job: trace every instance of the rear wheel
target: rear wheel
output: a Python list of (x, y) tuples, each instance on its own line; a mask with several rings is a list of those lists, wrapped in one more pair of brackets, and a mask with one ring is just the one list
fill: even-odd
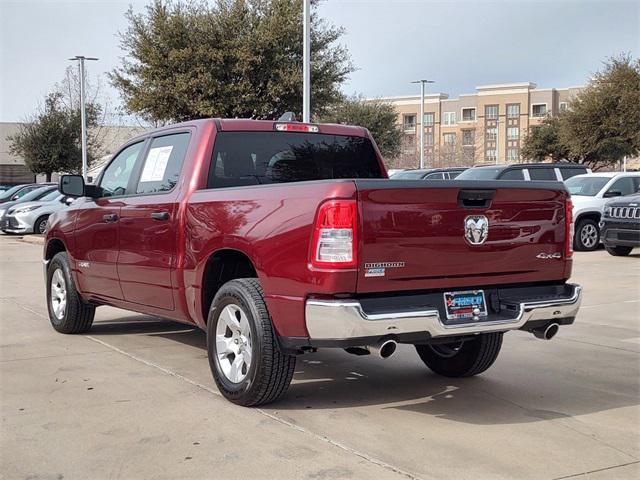
[(606, 246), (605, 244), (605, 248), (608, 253), (614, 256), (626, 256), (630, 254), (633, 248), (634, 247), (624, 246)]
[(66, 252), (62, 252), (55, 255), (49, 265), (47, 272), (47, 302), (49, 318), (54, 329), (61, 333), (70, 334), (84, 333), (90, 329), (95, 315), (95, 307), (87, 304), (83, 301), (76, 289), (71, 276), (68, 259)]
[(42, 234), (46, 233), (48, 218), (48, 214), (47, 216), (43, 216), (37, 219), (34, 225), (34, 233), (38, 234)]
[(575, 236), (574, 246), (576, 251), (592, 251), (597, 249), (600, 237), (599, 227), (595, 221), (591, 219), (583, 219), (578, 222), (575, 229)]
[(285, 393), (292, 379), (297, 357), (280, 352), (264, 299), (262, 289), (257, 279), (237, 279), (224, 284), (217, 293), (212, 303), (208, 318), (207, 333), (207, 345), (210, 367), (215, 381), (222, 395), (233, 403), (245, 406), (255, 406), (275, 401)]
[(503, 333), (488, 333), (479, 335), (475, 339), (442, 344), (415, 345), (416, 349), (423, 362), (433, 371), (438, 374), (449, 377), (466, 377), (476, 375), (485, 371), (494, 363), (501, 349)]

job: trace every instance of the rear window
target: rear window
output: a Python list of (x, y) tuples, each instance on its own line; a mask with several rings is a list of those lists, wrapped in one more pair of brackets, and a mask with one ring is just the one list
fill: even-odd
[(330, 179), (357, 178), (382, 178), (382, 173), (373, 147), (368, 138), (308, 133), (288, 132), (222, 132), (217, 134), (208, 180), (208, 188), (215, 188), (274, 183), (280, 183)]
[(505, 169), (501, 167), (493, 168), (487, 168), (484, 167), (480, 168), (470, 168), (466, 170), (456, 177), (456, 180), (487, 180), (496, 179), (500, 173)]

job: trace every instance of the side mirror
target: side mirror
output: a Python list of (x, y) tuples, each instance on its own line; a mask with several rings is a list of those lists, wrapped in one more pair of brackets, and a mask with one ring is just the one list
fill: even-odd
[(73, 197), (81, 197), (85, 195), (85, 186), (83, 177), (80, 175), (62, 175), (59, 181), (58, 189), (62, 194)]
[(607, 198), (623, 196), (621, 191), (611, 190), (604, 193), (603, 198)]

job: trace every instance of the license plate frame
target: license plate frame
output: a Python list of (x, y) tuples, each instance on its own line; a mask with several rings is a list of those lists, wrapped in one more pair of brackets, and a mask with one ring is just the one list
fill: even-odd
[[(445, 292), (443, 295), (445, 311), (447, 319), (455, 321), (471, 319), (475, 317), (487, 317), (487, 305), (484, 290), (468, 290), (464, 291), (459, 291)], [(478, 314), (473, 312), (477, 307), (480, 311)], [(481, 299), (481, 303), (478, 303), (477, 299)]]

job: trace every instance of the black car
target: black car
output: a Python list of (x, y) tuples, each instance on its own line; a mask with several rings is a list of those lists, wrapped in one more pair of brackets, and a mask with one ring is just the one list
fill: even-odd
[(425, 179), (426, 180), (447, 180), (455, 178), (467, 169), (466, 167), (451, 167), (447, 168), (416, 169), (398, 172), (390, 177), (394, 179), (413, 180)]
[(640, 246), (640, 193), (623, 197), (610, 202), (605, 206), (604, 213), (600, 225), (601, 238), (607, 252), (612, 255), (617, 256), (625, 256), (630, 254), (633, 248)]
[(456, 179), (463, 180), (497, 180), (550, 181), (563, 181), (574, 176), (592, 172), (584, 166), (566, 162), (568, 163), (546, 163), (524, 164), (512, 164), (479, 166), (468, 169), (459, 175)]

